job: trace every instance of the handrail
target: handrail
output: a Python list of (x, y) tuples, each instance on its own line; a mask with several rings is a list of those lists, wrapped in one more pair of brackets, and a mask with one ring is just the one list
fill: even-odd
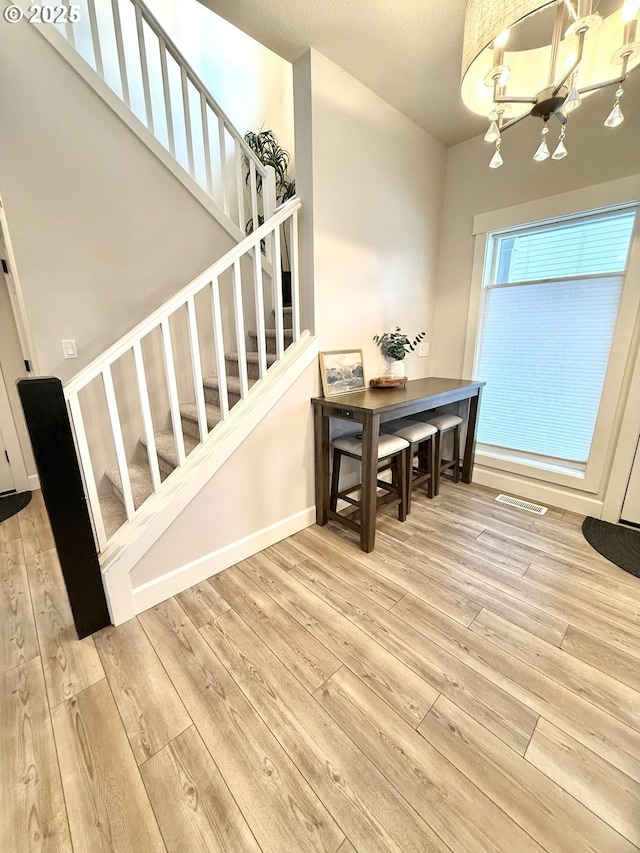
[(101, 374), (103, 370), (127, 352), (138, 341), (156, 327), (214, 279), (218, 277), (263, 240), (271, 234), (301, 207), (301, 200), (296, 196), (280, 206), (270, 219), (236, 245), (226, 254), (206, 269), (193, 280), (89, 364), (64, 385), (64, 393), (67, 398), (76, 394), (90, 382)]

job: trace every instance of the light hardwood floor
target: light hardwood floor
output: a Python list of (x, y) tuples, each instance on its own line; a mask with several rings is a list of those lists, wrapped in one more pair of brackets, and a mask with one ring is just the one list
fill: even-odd
[(542, 518), (497, 504), (490, 489), (444, 483), (441, 496), (431, 501), (418, 492), (406, 523), (397, 522), (390, 508), (379, 516), (376, 551), (364, 555), (352, 535), (333, 526), (308, 529), (117, 627), (77, 641), (46, 515), (38, 492), (27, 508), (0, 525), (2, 711), (0, 845), (2, 853), (32, 851), (241, 851), (371, 853), (375, 851), (537, 851), (619, 853), (640, 849), (640, 581), (598, 556), (581, 536), (579, 515), (552, 509)]

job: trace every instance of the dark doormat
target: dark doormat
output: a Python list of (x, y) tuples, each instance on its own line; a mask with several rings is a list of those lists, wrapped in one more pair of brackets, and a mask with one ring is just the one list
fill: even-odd
[(16, 493), (0, 497), (0, 522), (1, 522), (11, 517), (28, 505), (32, 496), (31, 490), (26, 492)]
[(640, 577), (640, 531), (638, 531), (590, 517), (586, 517), (582, 526), (582, 531), (588, 543), (603, 556), (611, 562), (635, 576)]

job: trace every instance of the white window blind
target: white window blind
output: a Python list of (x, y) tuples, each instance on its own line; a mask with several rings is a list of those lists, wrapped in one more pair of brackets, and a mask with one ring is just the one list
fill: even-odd
[(486, 289), (475, 375), (486, 382), (477, 437), (482, 444), (581, 465), (588, 459), (619, 306), (635, 214), (634, 208), (617, 212), (552, 223), (518, 231), (492, 235), (493, 256), (485, 282)]

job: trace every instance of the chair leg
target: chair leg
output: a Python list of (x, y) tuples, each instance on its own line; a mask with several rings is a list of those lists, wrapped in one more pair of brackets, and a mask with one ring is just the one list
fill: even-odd
[(434, 497), (439, 495), (441, 467), (441, 434), (439, 430), (433, 437), (434, 443), (434, 447), (433, 452), (434, 456), (433, 475), (433, 495)]
[(403, 523), (406, 519), (408, 510), (407, 471), (408, 464), (412, 466), (412, 445), (411, 445), (397, 455), (395, 464), (398, 466), (398, 475), (397, 479), (398, 489), (398, 518)]
[(453, 457), (454, 463), (452, 471), (453, 471), (453, 482), (457, 484), (460, 480), (460, 427), (459, 424), (454, 427), (453, 444)]
[(406, 511), (408, 515), (411, 511), (412, 493), (413, 469), (413, 463), (414, 455), (417, 449), (414, 444), (411, 444), (408, 453), (408, 457), (406, 467)]
[(337, 506), (339, 483), (340, 465), (342, 454), (340, 450), (334, 448), (331, 484), (330, 501), (329, 505), (331, 510), (335, 513), (337, 510)]
[(425, 459), (427, 468), (430, 472), (431, 475), (428, 481), (427, 490), (427, 497), (431, 499), (435, 496), (436, 480), (436, 468), (435, 447), (434, 436), (430, 436), (425, 443)]

